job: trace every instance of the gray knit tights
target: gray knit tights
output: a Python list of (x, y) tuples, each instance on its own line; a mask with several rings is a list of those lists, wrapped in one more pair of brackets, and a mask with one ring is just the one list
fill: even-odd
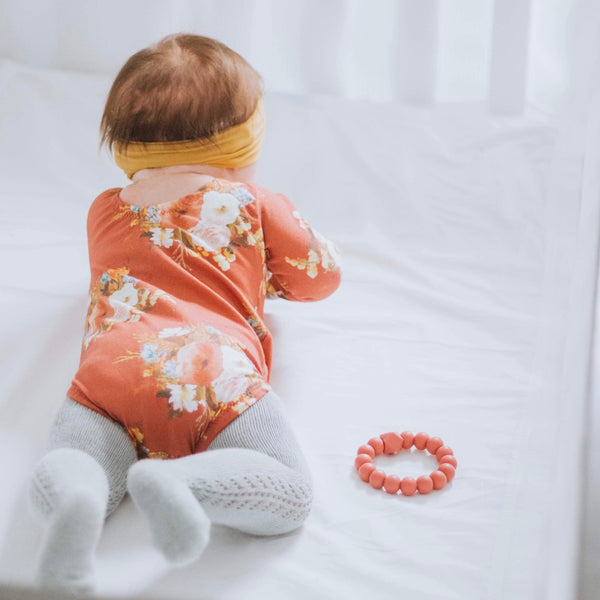
[(43, 457), (36, 466), (29, 488), (28, 498), (31, 511), (44, 525), (46, 531), (38, 568), (39, 584), (83, 591), (94, 589), (93, 558), (104, 520), (118, 505), (127, 491), (147, 519), (155, 544), (169, 560), (177, 564), (186, 564), (196, 559), (208, 543), (211, 522), (231, 527), (254, 535), (275, 535), (289, 532), (299, 527), (309, 514), (312, 500), (312, 480), (307, 462), (286, 417), (281, 399), (272, 391), (240, 415), (220, 433), (205, 452), (170, 460), (148, 459), (137, 461), (133, 447), (124, 429), (95, 412), (69, 399), (65, 399), (57, 414), (45, 446)]

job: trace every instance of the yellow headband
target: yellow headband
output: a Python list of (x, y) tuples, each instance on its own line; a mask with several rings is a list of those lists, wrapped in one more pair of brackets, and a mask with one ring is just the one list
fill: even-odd
[(220, 132), (209, 138), (194, 140), (187, 140), (167, 142), (130, 142), (122, 153), (115, 145), (114, 155), (116, 164), (125, 172), (130, 180), (138, 170), (147, 168), (194, 164), (201, 164), (227, 168), (242, 168), (257, 161), (263, 141), (266, 122), (262, 99), (261, 97), (252, 116), (246, 121)]

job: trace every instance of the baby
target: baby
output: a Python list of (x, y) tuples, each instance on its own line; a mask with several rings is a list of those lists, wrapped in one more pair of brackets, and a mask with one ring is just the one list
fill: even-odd
[(101, 124), (102, 139), (133, 183), (124, 188), (107, 189), (94, 200), (88, 214), (88, 237), (91, 274), (90, 295), (79, 367), (54, 422), (27, 492), (31, 510), (46, 527), (38, 568), (39, 584), (83, 591), (94, 588), (94, 554), (105, 519), (118, 505), (127, 491), (147, 519), (155, 546), (174, 564), (186, 564), (200, 557), (209, 540), (211, 522), (256, 535), (277, 535), (299, 528), (310, 512), (313, 484), (307, 463), (288, 423), (282, 401), (269, 386), (273, 339), (262, 318), (265, 297), (312, 302), (333, 294), (341, 281), (336, 247), (311, 227), (287, 197), (252, 183), (265, 129), (261, 76), (239, 55), (215, 40), (191, 34), (175, 34), (132, 56), (121, 69), (110, 90)]

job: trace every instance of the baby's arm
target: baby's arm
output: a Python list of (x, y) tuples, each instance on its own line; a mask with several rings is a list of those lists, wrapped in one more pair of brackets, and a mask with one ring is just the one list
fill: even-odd
[(338, 288), (341, 278), (338, 250), (335, 245), (310, 226), (287, 197), (282, 194), (274, 194), (260, 187), (260, 198), (262, 226), (264, 236), (267, 270), (268, 268), (267, 294), (295, 301), (315, 301), (323, 299), (330, 295)]

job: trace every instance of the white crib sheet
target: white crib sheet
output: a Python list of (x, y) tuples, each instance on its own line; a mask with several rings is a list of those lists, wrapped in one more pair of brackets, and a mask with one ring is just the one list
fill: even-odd
[[(335, 295), (317, 304), (269, 301), (266, 318), (275, 338), (272, 386), (281, 396), (313, 470), (316, 504), (302, 529), (281, 537), (257, 538), (216, 526), (204, 557), (184, 569), (170, 567), (152, 547), (148, 528), (128, 497), (107, 523), (98, 551), (98, 593), (107, 596), (135, 595), (141, 598), (298, 599), (363, 598), (388, 594), (432, 600), (571, 598), (576, 570), (578, 488), (574, 485), (582, 450), (577, 438), (560, 428), (565, 409), (565, 352), (575, 343), (573, 319), (585, 320), (592, 287), (574, 295), (575, 247), (580, 233), (576, 161), (565, 165), (565, 192), (574, 194), (557, 207), (551, 202), (548, 175), (555, 152), (557, 131), (539, 119), (490, 119), (477, 104), (429, 110), (319, 98), (267, 94), (267, 138), (258, 180), (264, 186), (288, 194), (315, 227), (338, 243), (343, 257), (343, 284)], [(71, 73), (31, 70), (6, 61), (0, 63), (1, 283), (0, 451), (3, 479), (0, 511), (0, 581), (31, 584), (42, 531), (23, 506), (26, 480), (38, 457), (43, 437), (77, 367), (88, 286), (85, 219), (89, 204), (100, 191), (126, 182), (110, 159), (96, 154), (97, 127), (108, 80)], [(381, 432), (420, 430), (439, 436), (454, 449), (459, 465), (456, 478), (445, 490), (425, 496), (392, 497), (361, 482), (352, 466), (357, 447)], [(418, 455), (378, 458), (382, 469), (402, 475), (430, 472), (434, 459)], [(569, 397), (570, 413), (580, 427), (582, 393)]]

